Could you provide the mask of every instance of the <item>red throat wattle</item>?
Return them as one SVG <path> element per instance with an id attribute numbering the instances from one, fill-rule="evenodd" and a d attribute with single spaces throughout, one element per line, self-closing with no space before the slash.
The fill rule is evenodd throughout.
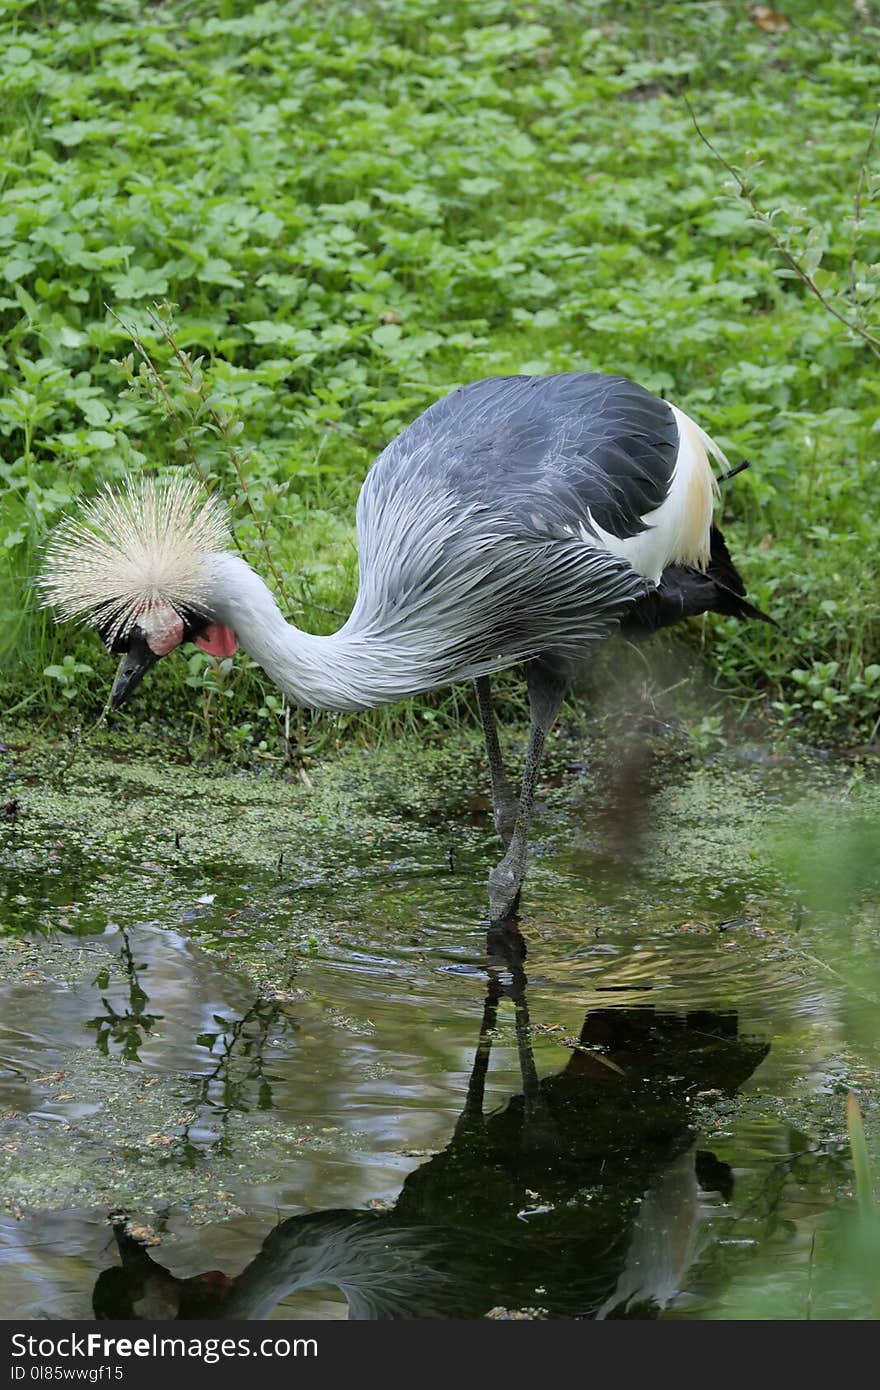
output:
<path id="1" fill-rule="evenodd" d="M 237 649 L 237 643 L 235 635 L 231 628 L 223 624 L 210 624 L 205 630 L 203 634 L 194 639 L 196 646 L 208 654 L 220 659 L 232 657 Z"/>

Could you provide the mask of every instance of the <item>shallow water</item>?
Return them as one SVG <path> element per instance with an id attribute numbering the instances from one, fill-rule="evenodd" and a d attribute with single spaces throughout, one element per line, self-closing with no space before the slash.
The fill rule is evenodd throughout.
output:
<path id="1" fill-rule="evenodd" d="M 845 1242 L 853 1192 L 843 1102 L 849 1087 L 859 1094 L 870 1136 L 875 1122 L 878 898 L 876 782 L 799 758 L 729 757 L 708 767 L 672 757 L 646 780 L 625 760 L 585 775 L 569 749 L 553 751 L 521 920 L 487 939 L 483 887 L 496 850 L 472 745 L 343 758 L 309 791 L 296 784 L 83 754 L 55 791 L 36 752 L 8 756 L 6 797 L 19 803 L 0 833 L 0 1190 L 1 1317 L 270 1316 L 500 1316 L 867 1316 L 872 1296 Z"/>

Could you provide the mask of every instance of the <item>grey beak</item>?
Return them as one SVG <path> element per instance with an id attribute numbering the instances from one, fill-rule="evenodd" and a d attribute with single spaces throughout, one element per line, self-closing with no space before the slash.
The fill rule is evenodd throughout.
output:
<path id="1" fill-rule="evenodd" d="M 143 637 L 136 632 L 132 636 L 129 651 L 122 657 L 111 692 L 110 703 L 112 709 L 117 709 L 125 702 L 147 672 L 159 658 L 149 647 Z"/>

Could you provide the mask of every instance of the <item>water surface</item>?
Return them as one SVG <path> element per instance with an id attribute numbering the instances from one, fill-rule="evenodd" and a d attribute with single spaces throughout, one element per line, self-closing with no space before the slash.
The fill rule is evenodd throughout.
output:
<path id="1" fill-rule="evenodd" d="M 521 919 L 487 938 L 483 889 L 496 849 L 474 749 L 466 743 L 440 751 L 410 747 L 371 757 L 354 753 L 320 774 L 312 791 L 295 782 L 158 765 L 138 758 L 84 753 L 55 790 L 38 753 L 24 749 L 6 758 L 8 798 L 18 803 L 0 831 L 0 1187 L 1 1316 L 328 1317 L 864 1316 L 871 1293 L 839 1253 L 853 1198 L 843 1099 L 854 1088 L 873 1133 L 878 985 L 877 786 L 844 766 L 789 756 L 728 756 L 708 765 L 677 757 L 645 779 L 625 759 L 587 774 L 569 748 L 554 750 Z"/>

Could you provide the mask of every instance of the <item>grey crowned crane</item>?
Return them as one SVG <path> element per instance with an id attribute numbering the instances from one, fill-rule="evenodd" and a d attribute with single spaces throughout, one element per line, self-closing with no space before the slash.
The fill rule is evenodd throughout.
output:
<path id="1" fill-rule="evenodd" d="M 61 524 L 50 540 L 40 581 L 44 603 L 96 627 L 109 649 L 123 655 L 110 699 L 120 706 L 153 663 L 188 640 L 215 656 L 230 656 L 240 644 L 294 704 L 317 709 L 362 710 L 463 680 L 474 681 L 487 749 L 496 826 L 507 853 L 490 876 L 490 916 L 500 922 L 515 909 L 525 872 L 529 819 L 546 737 L 568 688 L 598 642 L 619 629 L 639 636 L 706 610 L 758 618 L 712 518 L 716 484 L 709 457 L 728 467 L 725 457 L 704 431 L 681 411 L 625 378 L 596 373 L 488 378 L 462 387 L 431 406 L 383 450 L 368 472 L 356 507 L 360 588 L 349 620 L 332 636 L 309 635 L 285 620 L 270 589 L 241 557 L 231 552 L 223 507 L 178 473 L 165 481 L 131 480 L 118 491 L 108 488 Z M 489 687 L 492 673 L 521 664 L 527 685 L 532 725 L 520 795 L 512 795 L 502 762 Z"/>

